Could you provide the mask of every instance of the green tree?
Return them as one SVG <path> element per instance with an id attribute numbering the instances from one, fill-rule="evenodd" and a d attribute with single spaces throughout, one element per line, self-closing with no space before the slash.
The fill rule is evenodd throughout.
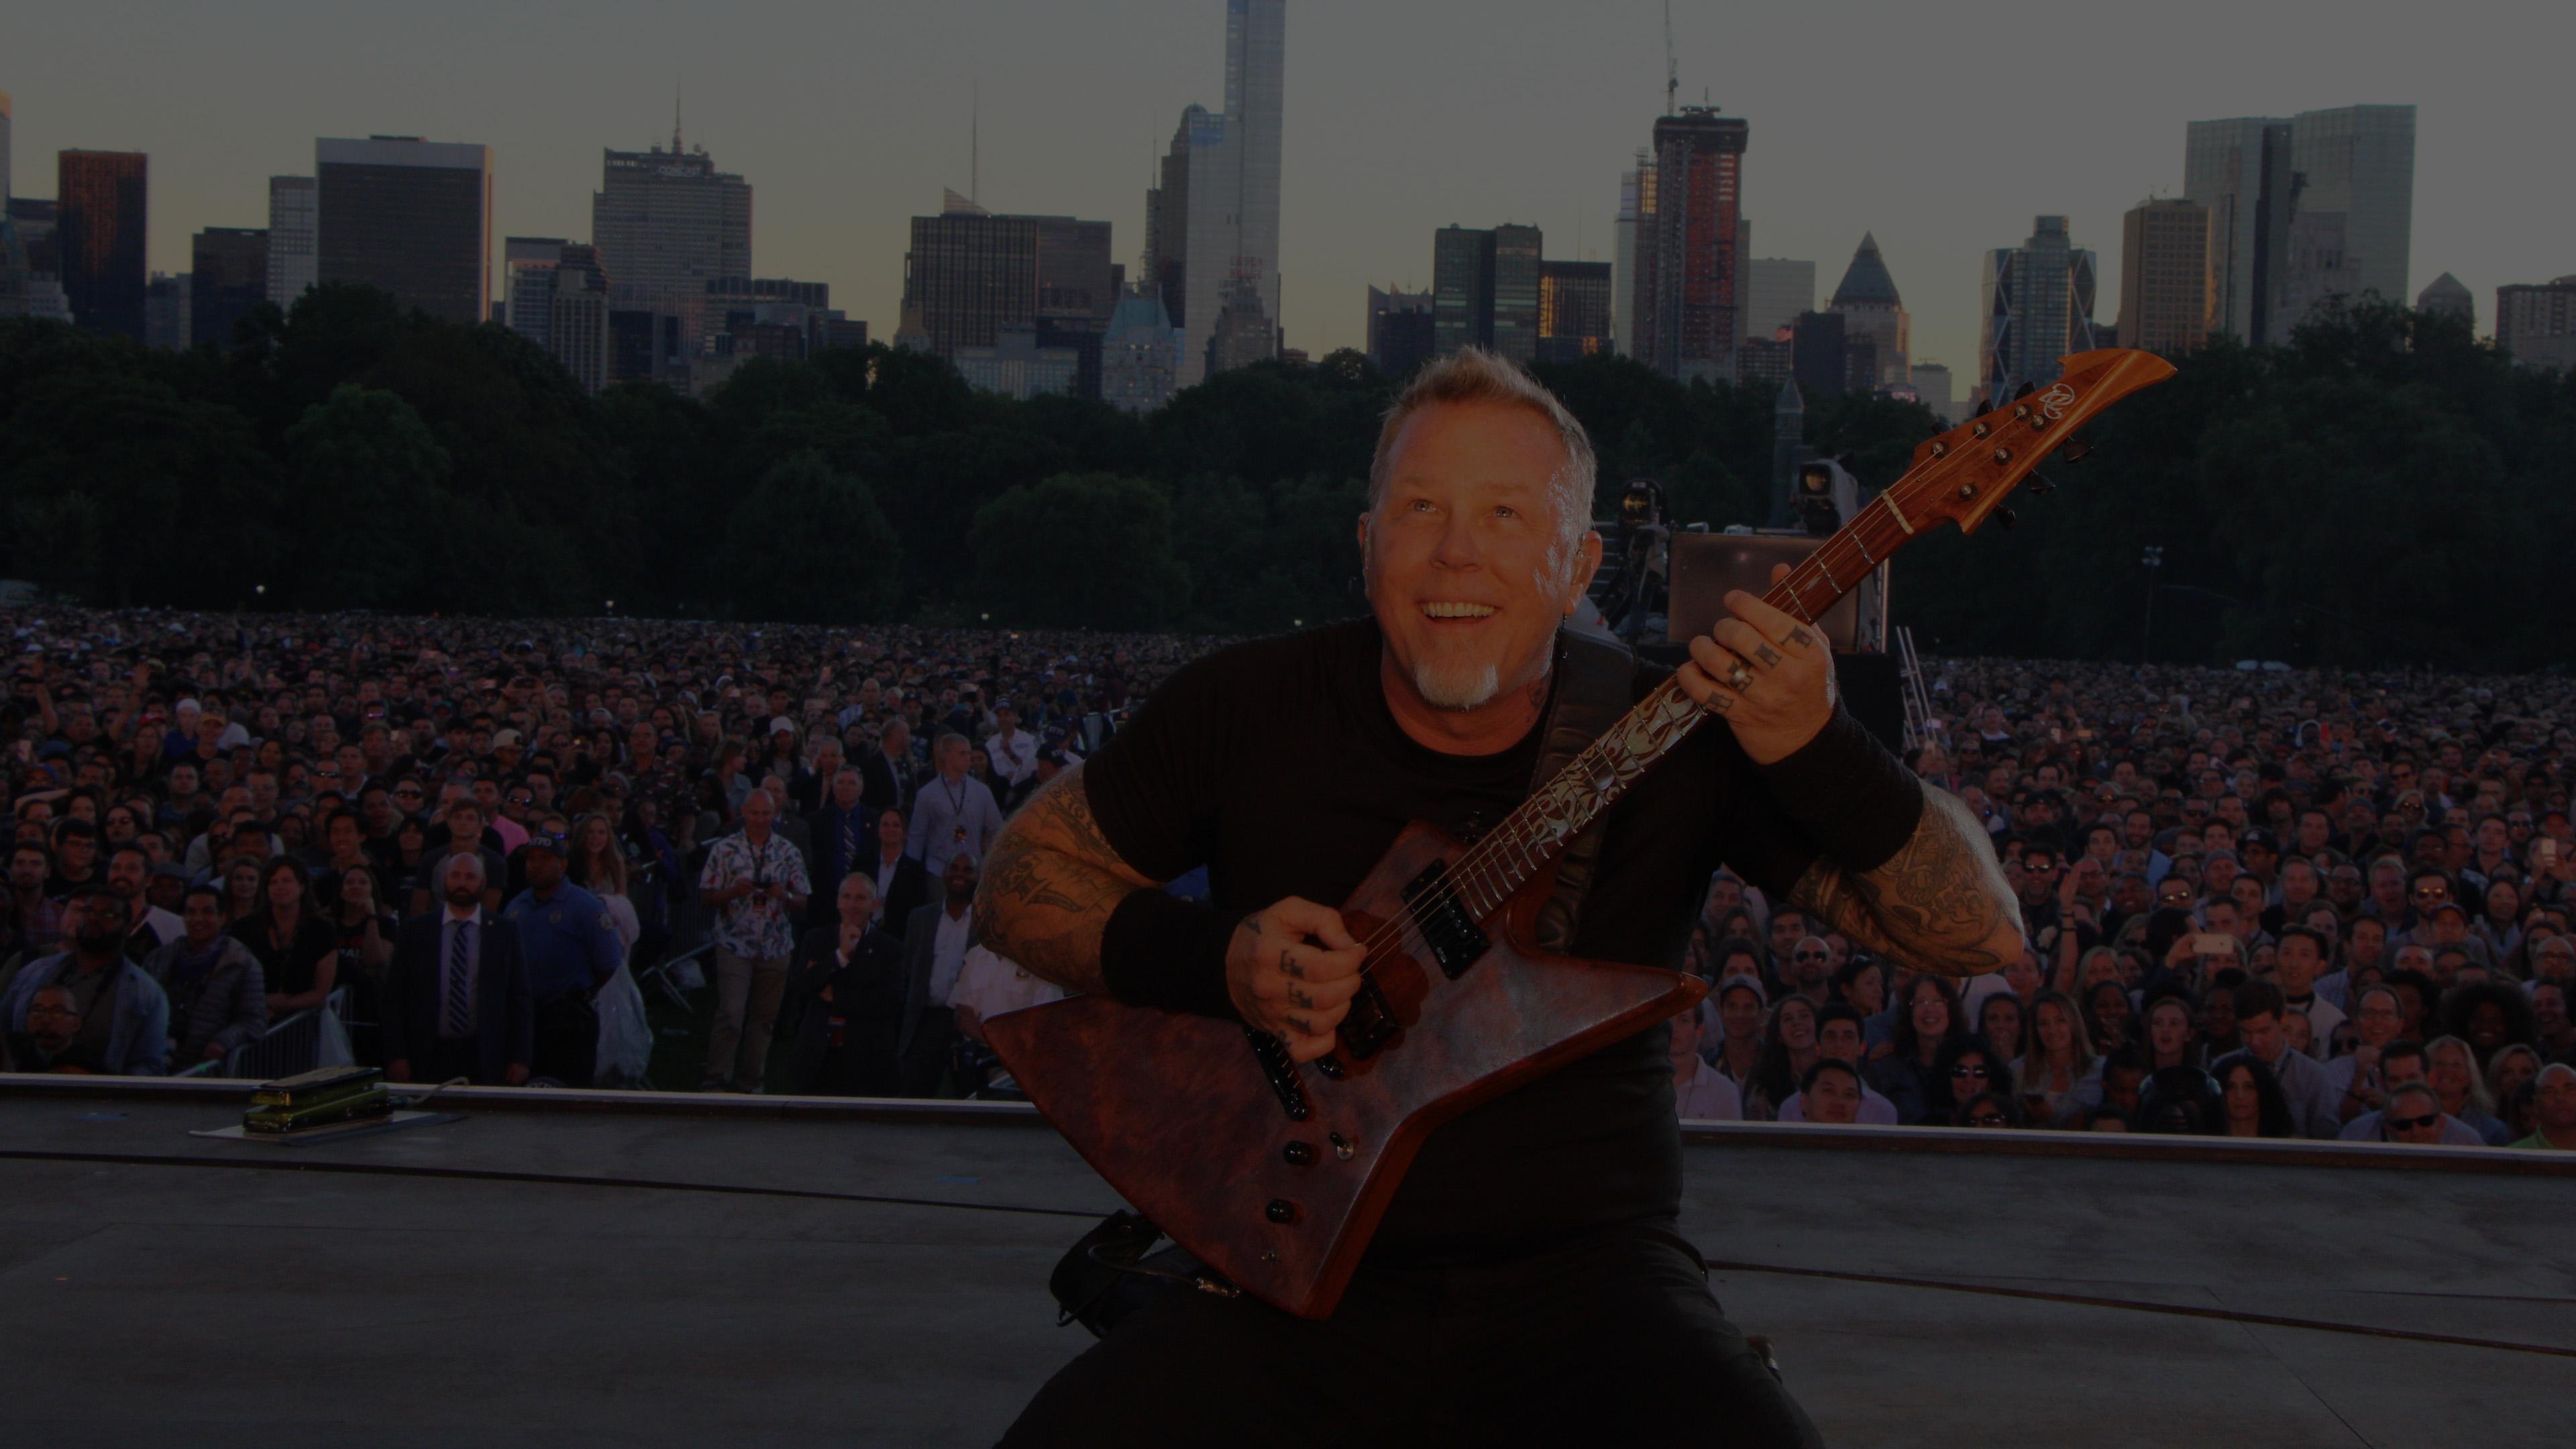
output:
<path id="1" fill-rule="evenodd" d="M 900 543 L 865 484 L 834 469 L 821 454 L 807 451 L 775 464 L 727 519 L 717 581 L 726 588 L 734 615 L 741 618 L 839 624 L 878 623 L 888 618 L 899 595 Z"/>
<path id="2" fill-rule="evenodd" d="M 285 502 L 295 540 L 291 558 L 281 567 L 279 592 L 286 602 L 306 608 L 385 607 L 414 602 L 421 584 L 420 530 L 450 469 L 450 460 L 416 412 L 394 393 L 343 383 L 287 432 L 288 462 Z"/>
<path id="3" fill-rule="evenodd" d="M 1168 628 L 1186 601 L 1190 580 L 1173 549 L 1173 508 L 1164 490 L 1145 480 L 1094 474 L 1057 476 L 1009 490 L 977 511 L 967 540 L 974 560 L 974 602 L 999 624 L 1114 629 Z"/>

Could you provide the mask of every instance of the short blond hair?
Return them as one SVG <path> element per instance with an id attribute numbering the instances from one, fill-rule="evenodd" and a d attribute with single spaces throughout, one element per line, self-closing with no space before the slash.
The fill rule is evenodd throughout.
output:
<path id="1" fill-rule="evenodd" d="M 1386 413 L 1370 466 L 1368 505 L 1373 514 L 1384 501 L 1392 447 L 1405 422 L 1418 410 L 1435 404 L 1492 403 L 1522 408 L 1540 416 L 1552 427 L 1565 451 L 1566 461 L 1551 477 L 1550 492 L 1558 517 L 1549 561 L 1561 573 L 1569 567 L 1583 534 L 1591 527 L 1591 511 L 1598 466 L 1586 429 L 1556 397 L 1513 361 L 1472 345 L 1423 366 Z"/>

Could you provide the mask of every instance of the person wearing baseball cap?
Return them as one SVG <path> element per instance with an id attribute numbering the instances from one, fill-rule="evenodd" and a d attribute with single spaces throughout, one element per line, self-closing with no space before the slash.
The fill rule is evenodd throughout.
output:
<path id="1" fill-rule="evenodd" d="M 622 964 L 623 948 L 606 905 L 595 895 L 565 878 L 570 842 L 560 831 L 542 826 L 531 832 L 519 855 L 529 884 L 502 913 L 516 928 L 534 1012 L 534 1044 L 530 1063 L 531 1077 L 574 1087 L 589 1087 L 594 1073 L 599 1018 L 592 998 Z"/>

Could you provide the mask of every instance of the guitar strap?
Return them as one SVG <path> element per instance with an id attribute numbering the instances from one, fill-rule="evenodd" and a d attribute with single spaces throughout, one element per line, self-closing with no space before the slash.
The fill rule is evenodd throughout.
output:
<path id="1" fill-rule="evenodd" d="M 1630 710 L 1636 661 L 1628 647 L 1617 641 L 1559 628 L 1555 670 L 1556 684 L 1544 723 L 1541 747 L 1530 785 L 1533 794 Z M 1534 918 L 1535 945 L 1552 952 L 1568 953 L 1580 923 L 1583 901 L 1594 873 L 1608 818 L 1606 811 L 1571 838 L 1558 859 L 1555 889 Z"/>

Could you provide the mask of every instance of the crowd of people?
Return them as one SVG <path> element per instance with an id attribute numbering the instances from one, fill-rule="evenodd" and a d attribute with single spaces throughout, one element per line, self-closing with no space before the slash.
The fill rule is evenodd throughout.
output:
<path id="1" fill-rule="evenodd" d="M 1112 733 L 1126 706 L 1209 642 L 1179 637 L 887 628 L 860 631 L 622 620 L 558 622 L 90 611 L 50 607 L 0 612 L 9 640 L 9 693 L 0 710 L 0 786 L 14 826 L 6 892 L 0 892 L 0 1070 L 158 1074 L 222 1064 L 296 1014 L 330 1012 L 352 1057 L 400 1079 L 586 1085 L 608 1078 L 600 998 L 673 954 L 698 955 L 716 1008 L 703 1086 L 755 1092 L 779 1078 L 808 1091 L 966 1093 L 990 1070 L 977 1014 L 1039 999 L 1042 987 L 975 946 L 968 911 L 979 861 L 1009 810 Z"/>
<path id="2" fill-rule="evenodd" d="M 1918 1123 L 2576 1149 L 2576 945 L 2568 788 L 2576 726 L 2576 684 L 2554 677 L 2375 676 L 1982 661 L 1937 665 L 1927 691 L 1932 723 L 1907 762 L 1931 785 L 1956 792 L 1985 823 L 2022 908 L 2026 949 L 2002 971 L 1960 982 L 1870 954 L 1723 873 L 1712 883 L 1690 951 L 1713 990 L 1675 1026 L 1673 1054 L 1683 1117 Z"/>
<path id="3" fill-rule="evenodd" d="M 989 631 L 42 610 L 0 611 L 11 649 L 0 774 L 15 830 L 0 911 L 0 1069 L 164 1073 L 225 1061 L 294 1013 L 335 1010 L 355 1056 L 399 1079 L 583 1085 L 613 1079 L 602 1057 L 601 993 L 699 943 L 714 1011 L 703 1088 L 962 1096 L 992 1081 L 980 1020 L 1056 993 L 977 944 L 969 903 L 994 834 L 1031 791 L 1105 742 L 1126 710 L 1211 639 Z M 2576 685 L 2552 677 L 2469 679 L 1954 661 L 1933 667 L 1926 741 L 1906 762 L 1983 818 L 2023 909 L 2027 950 L 2003 971 L 1963 982 L 1868 952 L 1723 871 L 1711 882 L 1686 963 L 1712 990 L 1672 1025 L 1675 1086 L 1683 1118 L 2095 1129 L 2576 1148 L 2576 945 L 2568 790 Z"/>

